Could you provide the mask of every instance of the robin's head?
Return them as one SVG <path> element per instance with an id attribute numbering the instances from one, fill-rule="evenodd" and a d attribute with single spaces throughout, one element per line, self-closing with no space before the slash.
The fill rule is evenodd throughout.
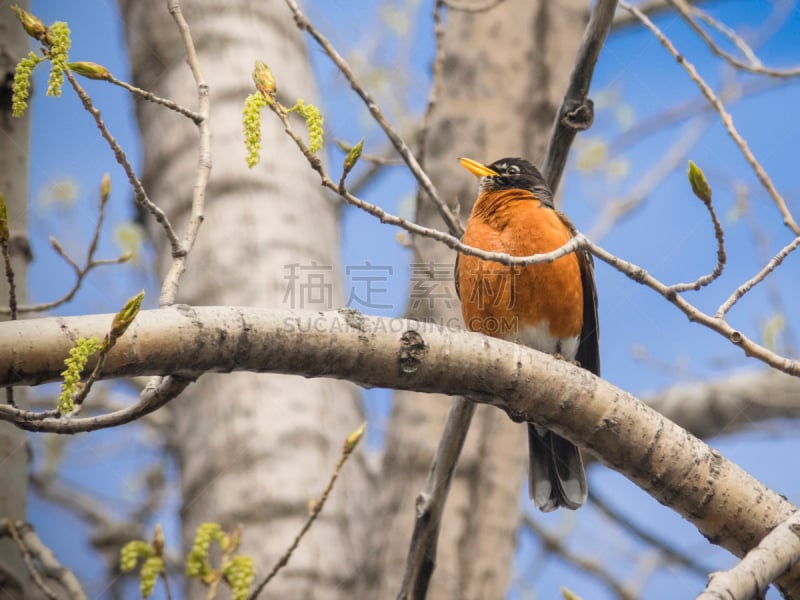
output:
<path id="1" fill-rule="evenodd" d="M 511 189 L 522 189 L 530 191 L 541 201 L 552 207 L 552 193 L 540 171 L 530 162 L 521 158 L 503 158 L 496 161 L 487 166 L 468 158 L 459 158 L 460 164 L 475 175 L 480 177 L 479 187 L 481 192 L 487 192 Z"/>

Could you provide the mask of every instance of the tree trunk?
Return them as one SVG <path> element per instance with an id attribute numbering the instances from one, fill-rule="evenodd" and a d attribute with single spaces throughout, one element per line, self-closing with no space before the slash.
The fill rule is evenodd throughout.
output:
<path id="1" fill-rule="evenodd" d="M 523 156 L 541 165 L 553 119 L 561 101 L 586 20 L 588 3 L 575 0 L 560 2 L 510 0 L 480 14 L 449 10 L 443 43 L 444 51 L 443 80 L 426 143 L 426 167 L 442 198 L 450 205 L 458 204 L 464 222 L 477 195 L 477 181 L 457 164 L 457 156 L 468 156 L 487 163 L 506 156 Z M 524 428 L 490 407 L 479 407 L 459 463 L 442 526 L 437 562 L 428 598 L 502 598 L 508 588 L 519 520 L 520 484 L 528 465 Z M 388 525 L 393 544 L 373 547 L 372 598 L 391 597 L 399 588 L 413 517 L 413 501 L 425 478 L 440 435 L 447 405 L 410 392 L 396 393 L 381 483 L 377 518 Z M 433 285 L 447 285 L 452 302 L 442 302 L 430 313 L 425 302 L 414 307 L 413 297 L 408 312 L 410 317 L 447 323 L 460 322 L 460 309 L 451 283 L 436 276 Z M 456 256 L 449 249 L 425 237 L 413 240 L 423 262 L 447 266 L 451 271 Z M 431 201 L 420 196 L 416 221 L 428 227 L 445 228 Z"/>
<path id="2" fill-rule="evenodd" d="M 337 259 L 339 239 L 337 202 L 323 193 L 312 171 L 269 111 L 264 110 L 262 162 L 251 171 L 246 168 L 241 119 L 244 97 L 254 89 L 251 74 L 256 58 L 268 62 L 276 78 L 280 99 L 292 104 L 297 97 L 312 102 L 317 94 L 303 41 L 282 3 L 220 2 L 209 0 L 182 4 L 198 49 L 201 66 L 212 94 L 213 169 L 203 225 L 181 286 L 180 301 L 198 305 L 219 304 L 321 308 L 341 305 Z M 245 526 L 242 552 L 253 557 L 261 577 L 286 551 L 306 518 L 309 500 L 320 495 L 332 472 L 347 434 L 363 421 L 357 388 L 344 382 L 237 373 L 221 376 L 205 375 L 173 404 L 175 422 L 174 441 L 181 468 L 183 541 L 188 544 L 201 521 L 217 521 L 229 530 L 240 523 Z M 367 507 L 366 465 L 360 452 L 347 465 L 321 517 L 268 591 L 273 597 L 340 598 L 349 594 L 362 555 L 360 546 Z M 186 223 L 197 161 L 196 132 L 184 119 L 153 105 L 140 103 L 138 113 L 145 150 L 144 180 L 153 200 L 164 208 L 179 229 Z M 194 108 L 196 95 L 174 25 L 161 1 L 123 0 L 135 84 Z M 151 228 L 163 265 L 169 261 L 169 249 L 155 226 Z M 319 298 L 311 298 L 307 286 L 315 276 L 324 278 Z"/>
<path id="3" fill-rule="evenodd" d="M 28 236 L 28 161 L 30 149 L 30 110 L 21 118 L 13 118 L 11 112 L 11 88 L 16 64 L 30 50 L 30 40 L 12 11 L 5 7 L 0 12 L 0 85 L 2 89 L 0 96 L 0 194 L 4 195 L 8 210 L 10 233 L 9 252 L 15 275 L 16 299 L 19 304 L 27 301 L 27 272 L 31 257 Z M 26 521 L 26 510 L 29 457 L 26 433 L 7 423 L 0 424 L 0 516 Z M 0 596 L 11 598 L 27 597 L 24 591 L 27 585 L 26 571 L 18 547 L 8 538 L 0 541 Z M 0 305 L 9 306 L 9 290 L 4 263 L 0 259 Z M 27 0 L 16 3 L 25 10 L 29 8 Z M 15 399 L 19 401 L 21 390 L 15 391 Z M 6 401 L 4 392 L 0 402 Z M 8 318 L 0 315 L 0 321 Z"/>

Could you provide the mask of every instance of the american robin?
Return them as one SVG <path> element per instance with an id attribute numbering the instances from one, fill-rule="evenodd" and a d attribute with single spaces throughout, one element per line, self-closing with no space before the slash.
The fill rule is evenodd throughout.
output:
<path id="1" fill-rule="evenodd" d="M 591 254 L 579 250 L 552 262 L 521 267 L 483 260 L 473 256 L 459 254 L 456 261 L 455 282 L 465 324 L 470 330 L 517 342 L 571 361 L 599 375 L 599 341 L 596 292 Z M 488 251 L 507 253 L 513 256 L 527 256 L 556 250 L 573 237 L 575 228 L 565 215 L 554 208 L 552 192 L 537 168 L 522 158 L 503 158 L 487 166 L 463 157 L 460 164 L 479 177 L 479 192 L 462 240 L 465 244 Z M 579 449 L 568 440 L 540 426 L 529 422 L 529 494 L 535 505 L 543 511 L 551 511 L 561 506 L 574 510 L 584 504 L 587 494 L 587 483 Z"/>

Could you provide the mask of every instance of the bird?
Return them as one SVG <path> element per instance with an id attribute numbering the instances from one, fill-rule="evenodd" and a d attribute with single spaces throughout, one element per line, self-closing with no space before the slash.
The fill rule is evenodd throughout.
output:
<path id="1" fill-rule="evenodd" d="M 463 320 L 469 330 L 516 342 L 576 363 L 599 376 L 600 372 L 598 316 L 593 261 L 590 253 L 579 249 L 552 262 L 525 266 L 506 265 L 461 253 L 457 253 L 454 273 L 456 292 L 461 304 Z M 568 242 L 577 231 L 566 216 L 554 207 L 553 194 L 541 173 L 533 164 L 523 158 L 501 158 L 488 166 L 468 158 L 459 158 L 460 164 L 479 178 L 479 191 L 461 241 L 465 244 L 485 251 L 505 253 L 514 256 L 526 256 L 553 251 Z M 579 448 L 570 441 L 539 425 L 528 423 L 529 461 L 529 493 L 534 505 L 546 513 L 561 507 L 576 510 L 585 503 L 588 491 L 585 472 Z"/>

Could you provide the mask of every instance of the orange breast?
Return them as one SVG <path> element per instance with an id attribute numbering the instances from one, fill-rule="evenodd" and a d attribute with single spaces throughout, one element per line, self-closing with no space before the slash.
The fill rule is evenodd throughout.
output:
<path id="1" fill-rule="evenodd" d="M 583 325 L 583 294 L 578 257 L 573 253 L 552 262 L 522 267 L 505 265 L 462 254 L 459 259 L 459 284 L 464 321 L 469 329 L 505 339 L 517 339 L 522 328 L 538 326 L 542 321 L 548 322 L 550 335 L 562 339 L 579 336 Z M 521 190 L 507 190 L 480 195 L 467 225 L 463 243 L 489 251 L 502 252 L 517 256 L 524 256 L 551 251 L 561 246 L 571 238 L 570 230 L 555 210 L 545 207 L 528 192 Z"/>

